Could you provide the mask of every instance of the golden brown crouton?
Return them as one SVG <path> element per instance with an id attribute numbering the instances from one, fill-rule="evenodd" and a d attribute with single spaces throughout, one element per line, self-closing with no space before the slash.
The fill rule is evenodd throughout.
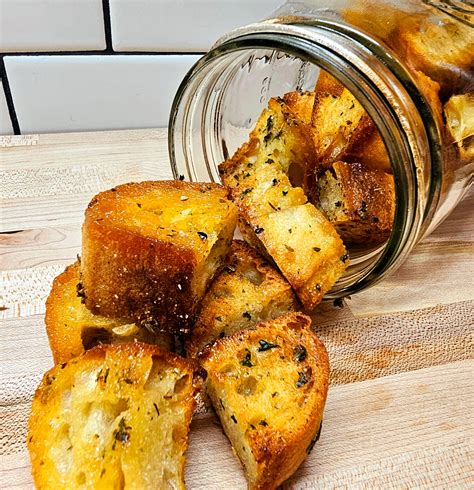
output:
<path id="1" fill-rule="evenodd" d="M 408 27 L 402 24 L 393 35 L 393 41 L 402 53 L 404 59 L 410 67 L 420 71 L 440 84 L 442 97 L 446 98 L 456 93 L 473 90 L 472 70 L 474 65 L 474 29 L 466 24 L 452 19 L 448 15 L 443 15 L 443 21 L 436 20 L 429 16 L 420 16 Z"/>
<path id="2" fill-rule="evenodd" d="M 237 219 L 237 209 L 227 198 L 227 190 L 216 184 L 203 184 L 174 181 L 148 182 L 125 184 L 100 194 L 93 199 L 86 211 L 83 229 L 82 278 L 85 296 L 85 304 L 93 313 L 109 317 L 128 319 L 139 325 L 158 331 L 185 331 L 189 329 L 196 307 L 203 296 L 208 284 L 224 261 L 229 249 Z"/>
<path id="3" fill-rule="evenodd" d="M 453 141 L 459 144 L 470 137 L 474 136 L 474 93 L 452 96 L 444 107 L 444 111 L 446 119 L 447 126 Z"/>
<path id="4" fill-rule="evenodd" d="M 223 183 L 230 188 L 232 198 L 239 209 L 239 226 L 245 240 L 266 256 L 271 257 L 295 291 L 305 308 L 310 309 L 314 308 L 342 274 L 348 263 L 347 253 L 341 240 L 334 228 L 319 210 L 308 202 L 302 188 L 292 186 L 285 172 L 285 164 L 281 165 L 278 160 L 280 153 L 268 153 L 263 143 L 254 138 L 237 151 L 236 155 L 219 166 Z"/>
<path id="5" fill-rule="evenodd" d="M 379 170 L 388 173 L 392 173 L 392 169 L 390 159 L 387 151 L 379 132 L 375 128 L 366 139 L 362 139 L 359 143 L 355 143 L 347 152 L 345 157 L 348 162 L 362 163 L 366 169 Z"/>
<path id="6" fill-rule="evenodd" d="M 327 168 L 335 161 L 342 159 L 351 162 L 362 162 L 367 168 L 380 169 L 387 172 L 391 172 L 391 163 L 383 141 L 377 129 L 371 119 L 357 100 L 343 85 L 325 71 L 321 71 L 315 88 L 316 94 L 312 124 L 313 139 L 317 150 L 320 162 L 317 170 L 320 171 L 321 166 Z"/>
<path id="7" fill-rule="evenodd" d="M 97 346 L 64 364 L 57 365 L 46 373 L 34 397 L 29 425 L 28 442 L 34 480 L 37 488 L 48 489 L 104 488 L 177 488 L 184 489 L 184 469 L 189 427 L 195 404 L 194 396 L 198 386 L 194 364 L 155 346 L 138 343 Z"/>
<path id="8" fill-rule="evenodd" d="M 295 311 L 298 307 L 297 302 L 291 287 L 285 279 L 250 247 L 244 241 L 234 240 L 225 267 L 213 282 L 203 301 L 200 313 L 193 329 L 191 338 L 186 346 L 188 355 L 194 356 L 204 345 L 220 337 L 253 327 L 258 323 L 275 318 L 289 311 Z"/>
<path id="9" fill-rule="evenodd" d="M 66 362 L 98 344 L 120 343 L 138 341 L 157 345 L 169 351 L 173 346 L 173 335 L 161 332 L 155 334 L 144 328 L 120 319 L 113 319 L 94 314 L 85 307 L 82 294 L 83 290 L 80 277 L 80 262 L 76 262 L 54 279 L 52 288 L 46 303 L 45 321 L 47 334 L 55 363 L 61 363 Z"/>
<path id="10" fill-rule="evenodd" d="M 298 120 L 307 125 L 311 125 L 312 115 L 315 98 L 315 92 L 308 91 L 306 92 L 299 92 L 295 91 L 287 93 L 283 96 L 283 100 L 290 111 Z"/>
<path id="11" fill-rule="evenodd" d="M 312 449 L 319 436 L 328 386 L 329 370 L 328 357 L 324 346 L 310 329 L 311 318 L 298 313 L 289 313 L 274 320 L 258 324 L 255 330 L 246 330 L 221 339 L 206 347 L 201 357 L 201 361 L 208 374 L 206 389 L 236 454 L 243 466 L 251 489 L 275 489 L 294 473 Z"/>
<path id="12" fill-rule="evenodd" d="M 319 178 L 318 183 L 319 208 L 335 227 L 345 244 L 360 244 L 381 243 L 389 237 L 392 227 L 395 209 L 395 193 L 393 176 L 380 170 L 366 169 L 362 164 L 354 163 L 337 162 Z"/>
<path id="13" fill-rule="evenodd" d="M 460 159 L 468 161 L 474 161 L 474 93 L 458 95 L 451 97 L 444 107 L 444 112 L 446 119 L 447 128 L 450 135 L 450 140 L 456 143 L 459 153 Z"/>
<path id="14" fill-rule="evenodd" d="M 316 88 L 316 94 L 312 117 L 312 135 L 316 153 L 320 164 L 325 167 L 338 160 L 343 159 L 351 151 L 353 147 L 361 145 L 368 137 L 374 128 L 372 121 L 362 106 L 349 90 L 325 72 L 321 72 Z"/>

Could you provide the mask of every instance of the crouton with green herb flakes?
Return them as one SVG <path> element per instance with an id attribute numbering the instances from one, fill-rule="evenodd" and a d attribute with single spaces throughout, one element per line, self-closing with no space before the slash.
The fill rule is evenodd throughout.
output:
<path id="1" fill-rule="evenodd" d="M 86 211 L 83 229 L 82 264 L 82 283 L 84 290 L 86 307 L 96 314 L 109 317 L 126 319 L 155 331 L 187 331 L 191 327 L 196 308 L 213 276 L 222 265 L 229 250 L 237 220 L 237 208 L 227 199 L 228 191 L 218 184 L 191 183 L 176 181 L 149 181 L 140 183 L 129 183 L 101 193 L 94 198 Z"/>
<path id="2" fill-rule="evenodd" d="M 322 213 L 313 205 L 309 203 L 259 217 L 258 220 L 248 221 L 249 226 L 243 236 L 253 235 L 253 241 L 260 242 L 285 277 L 292 286 L 304 307 L 308 310 L 314 309 L 341 276 L 349 264 L 349 256 L 340 237 L 333 226 Z"/>
<path id="3" fill-rule="evenodd" d="M 319 435 L 328 387 L 329 373 L 328 357 L 324 346 L 310 329 L 311 319 L 299 313 L 289 313 L 274 320 L 259 324 L 255 330 L 247 330 L 219 340 L 207 347 L 201 355 L 201 362 L 208 374 L 206 388 L 218 416 L 237 456 L 243 466 L 251 489 L 275 489 L 295 472 L 312 449 Z"/>
<path id="4" fill-rule="evenodd" d="M 321 213 L 308 200 L 303 189 L 292 184 L 288 175 L 289 167 L 285 159 L 280 160 L 282 152 L 271 153 L 263 140 L 251 136 L 250 140 L 239 149 L 233 157 L 218 166 L 223 183 L 229 188 L 232 199 L 239 209 L 239 227 L 245 240 L 267 258 L 271 258 L 291 285 L 306 309 L 313 309 L 322 299 L 324 295 L 335 283 L 349 264 L 348 256 L 342 241 L 333 227 Z M 252 136 L 267 127 L 262 122 L 252 132 Z"/>
<path id="5" fill-rule="evenodd" d="M 218 338 L 231 334 L 244 329 L 254 328 L 257 323 L 275 318 L 290 311 L 296 311 L 299 306 L 289 283 L 269 264 L 244 242 L 239 240 L 234 240 L 226 264 L 221 272 L 213 282 L 203 301 L 200 312 L 186 347 L 188 355 L 194 356 L 207 344 Z"/>
<path id="6" fill-rule="evenodd" d="M 349 90 L 342 85 L 336 90 L 336 81 L 329 85 L 335 89 L 331 91 L 320 90 L 329 84 L 323 80 L 331 76 L 322 71 L 320 77 L 324 78 L 316 86 L 316 94 L 312 117 L 312 131 L 313 141 L 318 159 L 321 165 L 325 166 L 344 157 L 355 144 L 359 145 L 362 139 L 366 138 L 373 125 L 372 121 L 362 106 Z"/>
<path id="7" fill-rule="evenodd" d="M 318 207 L 335 227 L 345 244 L 354 244 L 363 245 L 381 243 L 387 240 L 391 232 L 395 211 L 395 188 L 393 175 L 384 172 L 380 170 L 368 169 L 360 163 L 337 162 L 318 179 L 317 187 L 318 191 Z"/>
<path id="8" fill-rule="evenodd" d="M 301 186 L 307 193 L 311 192 L 316 161 L 316 155 L 309 128 L 296 117 L 292 113 L 281 98 L 273 98 L 269 100 L 268 108 L 263 111 L 250 135 L 249 141 L 241 147 L 222 169 L 226 174 L 230 174 L 240 187 L 244 185 L 243 180 L 251 167 L 259 168 L 266 165 L 274 165 L 273 172 L 281 171 L 286 175 L 293 186 Z M 242 158 L 246 160 L 247 168 L 240 165 Z M 228 182 L 228 187 L 232 188 L 237 184 Z"/>
<path id="9" fill-rule="evenodd" d="M 36 488 L 51 489 L 102 488 L 184 488 L 184 469 L 189 427 L 195 404 L 194 396 L 199 384 L 194 364 L 155 346 L 138 343 L 96 346 L 77 358 L 56 366 L 46 373 L 34 396 L 29 424 L 28 444 Z"/>
<path id="10" fill-rule="evenodd" d="M 308 126 L 311 125 L 312 115 L 315 98 L 315 92 L 308 91 L 306 92 L 301 92 L 296 91 L 287 93 L 283 96 L 283 100 L 292 114 L 298 119 L 302 122 Z"/>
<path id="11" fill-rule="evenodd" d="M 174 344 L 172 334 L 161 332 L 154 333 L 126 320 L 114 319 L 94 314 L 85 307 L 84 302 L 83 290 L 80 275 L 80 261 L 69 266 L 58 276 L 54 279 L 52 288 L 46 302 L 45 324 L 49 342 L 55 363 L 63 363 L 91 348 L 99 344 L 121 343 L 139 341 L 150 344 L 155 344 L 167 350 L 171 350 Z"/>
<path id="12" fill-rule="evenodd" d="M 363 107 L 346 87 L 325 71 L 321 71 L 315 90 L 316 95 L 313 110 L 311 129 L 314 144 L 318 158 L 318 164 L 315 170 L 319 173 L 336 161 L 341 160 L 353 162 L 362 162 L 369 168 L 380 169 L 391 173 L 391 165 L 389 157 L 382 139 L 372 120 Z"/>

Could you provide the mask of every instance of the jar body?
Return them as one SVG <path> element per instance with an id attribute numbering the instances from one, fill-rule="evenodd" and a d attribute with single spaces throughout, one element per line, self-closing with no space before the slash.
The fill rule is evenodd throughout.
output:
<path id="1" fill-rule="evenodd" d="M 327 71 L 345 85 L 357 98 L 372 118 L 380 133 L 391 161 L 397 189 L 397 206 L 392 235 L 385 246 L 352 255 L 354 264 L 328 297 L 338 297 L 355 292 L 372 284 L 399 265 L 417 241 L 436 227 L 455 206 L 472 182 L 474 149 L 473 138 L 459 114 L 455 131 L 447 125 L 444 107 L 455 96 L 461 95 L 472 101 L 474 36 L 472 27 L 437 8 L 417 1 L 390 2 L 346 1 L 328 2 L 310 0 L 305 2 L 287 2 L 270 20 L 240 29 L 222 38 L 206 56 L 191 70 L 179 90 L 173 106 L 170 124 L 170 154 L 175 176 L 183 175 L 192 180 L 219 180 L 217 165 L 230 156 L 244 142 L 270 97 L 293 91 L 313 90 L 321 68 Z M 427 51 L 436 48 L 426 42 L 431 25 L 435 42 L 441 34 L 448 37 L 463 35 L 462 45 L 454 58 L 447 51 L 445 64 L 428 62 Z"/>

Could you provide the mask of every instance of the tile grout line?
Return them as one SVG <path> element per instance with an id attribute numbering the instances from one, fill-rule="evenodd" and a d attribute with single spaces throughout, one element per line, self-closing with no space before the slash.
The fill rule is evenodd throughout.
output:
<path id="1" fill-rule="evenodd" d="M 4 92 L 9 114 L 13 130 L 15 135 L 21 135 L 21 131 L 15 109 L 12 95 L 9 83 L 3 56 L 0 56 L 0 77 L 2 81 L 3 87 Z"/>
<path id="2" fill-rule="evenodd" d="M 105 51 L 113 54 L 113 46 L 112 37 L 111 24 L 110 7 L 109 0 L 102 0 L 103 18 L 104 28 L 106 47 Z"/>
<path id="3" fill-rule="evenodd" d="M 119 51 L 97 50 L 68 50 L 66 51 L 39 51 L 17 52 L 5 52 L 0 55 L 2 57 L 23 57 L 46 56 L 99 56 L 115 56 L 119 55 L 128 56 L 132 56 L 137 55 L 142 56 L 146 55 L 153 56 L 192 55 L 201 56 L 206 53 L 203 51 Z"/>

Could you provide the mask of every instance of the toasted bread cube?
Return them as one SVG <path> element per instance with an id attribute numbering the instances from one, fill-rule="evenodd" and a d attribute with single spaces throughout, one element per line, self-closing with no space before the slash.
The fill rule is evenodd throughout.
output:
<path id="1" fill-rule="evenodd" d="M 452 141 L 456 143 L 459 154 L 459 159 L 467 161 L 474 161 L 474 93 L 458 95 L 451 97 L 444 107 L 444 112 L 446 120 L 446 125 Z"/>
<path id="2" fill-rule="evenodd" d="M 103 488 L 184 488 L 183 478 L 189 427 L 195 404 L 194 395 L 199 386 L 193 363 L 154 346 L 138 343 L 97 346 L 64 364 L 57 365 L 45 374 L 34 396 L 29 424 L 28 443 L 34 480 L 37 488 L 50 489 Z"/>
<path id="3" fill-rule="evenodd" d="M 347 88 L 337 82 L 325 72 L 321 72 L 320 78 L 324 78 L 316 86 L 316 94 L 312 117 L 312 135 L 315 148 L 320 163 L 325 166 L 344 157 L 355 144 L 360 145 L 362 140 L 366 139 L 373 129 L 373 123 L 363 107 Z"/>
<path id="4" fill-rule="evenodd" d="M 308 126 L 311 125 L 312 115 L 315 98 L 315 92 L 308 91 L 306 92 L 299 92 L 295 91 L 287 93 L 283 96 L 283 100 L 290 111 L 296 118 Z"/>
<path id="5" fill-rule="evenodd" d="M 315 88 L 315 94 L 319 93 L 329 94 L 339 98 L 343 93 L 345 88 L 343 84 L 327 72 L 321 69 L 320 71 Z"/>
<path id="6" fill-rule="evenodd" d="M 379 170 L 366 169 L 362 164 L 354 163 L 336 162 L 318 181 L 319 208 L 335 227 L 345 244 L 359 244 L 380 243 L 386 241 L 391 233 L 395 210 L 395 196 L 394 179 L 392 175 Z"/>
<path id="7" fill-rule="evenodd" d="M 86 211 L 83 229 L 82 279 L 85 295 L 85 304 L 93 313 L 109 317 L 128 319 L 139 325 L 158 331 L 188 331 L 196 308 L 213 276 L 223 263 L 230 247 L 237 219 L 237 209 L 227 198 L 227 190 L 216 184 L 204 184 L 175 181 L 150 182 L 125 184 L 100 194 L 93 199 Z"/>
<path id="8" fill-rule="evenodd" d="M 378 130 L 374 129 L 366 139 L 362 139 L 359 144 L 355 143 L 346 153 L 345 159 L 350 162 L 355 162 L 363 164 L 365 168 L 369 169 L 378 170 L 388 173 L 392 173 L 391 162 L 384 143 Z"/>
<path id="9" fill-rule="evenodd" d="M 264 161 L 255 158 L 259 143 L 252 139 L 250 145 L 245 146 L 233 157 L 219 166 L 223 182 L 230 189 L 231 197 L 240 210 L 252 216 L 257 217 L 298 204 L 306 203 L 307 199 L 302 188 L 292 186 L 287 174 L 282 168 L 277 159 L 268 158 Z"/>
<path id="10" fill-rule="evenodd" d="M 257 323 L 275 318 L 289 311 L 294 311 L 298 309 L 298 305 L 291 287 L 285 279 L 250 247 L 244 241 L 234 240 L 225 267 L 212 284 L 203 301 L 201 310 L 187 346 L 187 354 L 193 356 L 204 346 L 217 338 L 234 333 L 241 330 L 255 327 Z"/>
<path id="11" fill-rule="evenodd" d="M 245 239 L 249 234 L 253 234 L 252 243 L 259 241 L 285 277 L 292 286 L 303 305 L 307 310 L 311 310 L 320 303 L 325 293 L 329 291 L 343 273 L 349 263 L 349 258 L 342 241 L 333 226 L 319 210 L 313 205 L 308 203 L 260 217 L 257 221 L 247 221 L 247 227 L 242 233 Z"/>
<path id="12" fill-rule="evenodd" d="M 302 171 L 308 167 L 313 168 L 315 159 L 314 148 L 312 142 L 311 135 L 307 127 L 297 118 L 292 113 L 281 98 L 273 98 L 269 100 L 268 108 L 263 111 L 250 135 L 250 140 L 257 139 L 260 143 L 259 152 L 262 159 L 273 158 L 281 165 L 285 173 L 292 175 L 292 164 L 295 164 Z M 295 169 L 295 173 L 299 170 Z"/>
<path id="13" fill-rule="evenodd" d="M 474 93 L 452 96 L 444 107 L 444 112 L 446 119 L 446 124 L 453 141 L 462 146 L 463 141 L 474 136 Z"/>
<path id="14" fill-rule="evenodd" d="M 321 71 L 315 88 L 316 94 L 312 123 L 313 140 L 320 159 L 320 166 L 328 168 L 332 162 L 342 159 L 352 162 L 362 162 L 369 168 L 380 169 L 391 173 L 391 163 L 383 141 L 377 129 L 371 119 L 357 100 L 343 85 L 325 71 Z"/>
<path id="15" fill-rule="evenodd" d="M 409 66 L 424 73 L 429 77 L 440 84 L 443 97 L 447 97 L 465 90 L 472 90 L 472 68 L 474 64 L 474 30 L 471 26 L 445 16 L 443 22 L 438 22 L 427 16 L 420 16 L 407 28 L 404 24 L 400 25 L 397 31 L 393 36 L 393 41 L 403 54 L 404 58 Z"/>
<path id="16" fill-rule="evenodd" d="M 319 210 L 307 201 L 304 191 L 298 187 L 293 187 L 285 173 L 285 164 L 279 165 L 278 154 L 269 159 L 262 158 L 261 142 L 252 137 L 249 142 L 242 146 L 232 158 L 223 163 L 219 167 L 223 183 L 230 188 L 232 198 L 240 211 L 239 226 L 244 238 L 266 258 L 271 257 L 296 292 L 305 308 L 312 309 L 321 301 L 323 296 L 334 284 L 348 265 L 347 254 L 343 244 L 333 227 Z"/>
<path id="17" fill-rule="evenodd" d="M 46 302 L 45 324 L 49 342 L 55 363 L 62 363 L 66 362 L 98 344 L 110 344 L 131 342 L 135 340 L 150 344 L 155 344 L 167 350 L 171 350 L 174 344 L 172 334 L 161 332 L 153 333 L 126 320 L 113 319 L 94 314 L 85 307 L 82 296 L 82 287 L 80 275 L 80 263 L 76 262 L 54 279 L 51 291 Z"/>
<path id="18" fill-rule="evenodd" d="M 200 360 L 208 374 L 206 388 L 218 416 L 237 456 L 244 468 L 251 489 L 276 488 L 292 475 L 310 452 L 319 436 L 328 387 L 329 369 L 328 357 L 324 346 L 310 329 L 311 318 L 298 313 L 289 313 L 274 320 L 259 324 L 255 330 L 246 330 L 221 339 L 205 348 Z"/>
<path id="19" fill-rule="evenodd" d="M 244 144 L 229 160 L 220 166 L 222 171 L 230 175 L 242 185 L 241 181 L 252 166 L 259 167 L 274 163 L 286 174 L 293 186 L 302 186 L 305 191 L 310 194 L 313 188 L 316 157 L 312 140 L 310 129 L 296 117 L 292 113 L 281 98 L 272 98 L 269 102 L 268 108 L 263 111 L 250 135 L 249 142 Z M 230 181 L 226 185 L 230 188 L 234 187 Z M 242 166 L 242 160 L 245 160 L 246 166 Z M 273 171 L 278 171 L 275 167 Z"/>

